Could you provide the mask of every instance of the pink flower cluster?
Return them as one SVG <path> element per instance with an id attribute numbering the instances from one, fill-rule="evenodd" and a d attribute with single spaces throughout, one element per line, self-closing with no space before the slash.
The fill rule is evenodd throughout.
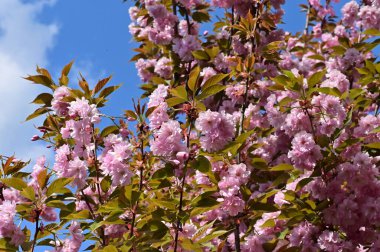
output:
<path id="1" fill-rule="evenodd" d="M 171 157 L 175 157 L 178 152 L 186 151 L 186 147 L 184 143 L 183 138 L 182 130 L 178 121 L 170 120 L 161 124 L 160 129 L 155 132 L 154 138 L 150 143 L 151 150 L 154 155 L 170 158 Z"/>
<path id="2" fill-rule="evenodd" d="M 209 110 L 200 113 L 195 123 L 196 129 L 200 131 L 201 135 L 200 139 L 201 145 L 203 149 L 210 152 L 217 151 L 223 148 L 227 143 L 233 139 L 235 132 L 235 128 L 233 119 L 225 113 L 213 112 Z"/>
<path id="3" fill-rule="evenodd" d="M 16 203 L 15 201 L 11 201 L 5 200 L 0 205 L 0 238 L 10 238 L 10 241 L 13 245 L 18 246 L 23 243 L 26 237 L 22 230 L 14 223 L 14 219 L 16 215 Z"/>
<path id="4" fill-rule="evenodd" d="M 129 142 L 124 141 L 122 137 L 111 134 L 105 139 L 105 148 L 102 154 L 99 158 L 101 164 L 100 168 L 105 176 L 111 176 L 112 180 L 112 185 L 117 186 L 129 184 L 133 174 L 129 167 L 128 161 L 132 154 L 132 146 Z"/>
<path id="5" fill-rule="evenodd" d="M 241 198 L 239 194 L 240 186 L 247 183 L 249 179 L 250 171 L 248 171 L 245 164 L 241 163 L 242 164 L 238 164 L 230 166 L 227 172 L 223 174 L 223 176 L 218 184 L 220 190 L 219 192 L 222 197 L 219 201 L 222 201 L 222 209 L 228 214 L 235 217 L 238 213 L 242 212 L 245 206 L 245 202 Z"/>

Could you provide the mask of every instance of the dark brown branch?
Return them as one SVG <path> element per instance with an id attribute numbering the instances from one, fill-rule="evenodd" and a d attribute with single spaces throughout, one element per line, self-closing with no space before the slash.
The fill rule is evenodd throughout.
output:
<path id="1" fill-rule="evenodd" d="M 31 251 L 34 252 L 34 250 L 36 243 L 38 234 L 40 230 L 39 225 L 39 223 L 40 211 L 38 210 L 35 211 L 36 215 L 36 219 L 35 217 L 36 222 L 35 229 L 34 237 Z"/>

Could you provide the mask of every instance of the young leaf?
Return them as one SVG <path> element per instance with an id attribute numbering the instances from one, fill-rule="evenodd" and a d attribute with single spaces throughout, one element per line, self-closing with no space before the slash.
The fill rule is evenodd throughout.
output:
<path id="1" fill-rule="evenodd" d="M 210 87 L 219 83 L 224 79 L 230 75 L 228 74 L 217 74 L 211 77 L 207 80 L 205 82 L 202 87 L 202 90 L 204 90 Z"/>
<path id="2" fill-rule="evenodd" d="M 200 67 L 198 66 L 191 71 L 189 76 L 188 85 L 189 89 L 194 92 L 196 90 L 199 77 L 200 71 Z M 186 98 L 187 100 L 187 95 Z"/>
<path id="3" fill-rule="evenodd" d="M 213 85 L 208 88 L 204 89 L 201 94 L 197 96 L 197 100 L 203 100 L 210 96 L 214 95 L 222 91 L 227 88 L 227 86 L 219 85 Z"/>
<path id="4" fill-rule="evenodd" d="M 4 178 L 0 180 L 1 182 L 9 187 L 11 187 L 15 189 L 20 191 L 27 187 L 27 183 L 20 178 L 13 177 L 11 178 Z"/>
<path id="5" fill-rule="evenodd" d="M 101 90 L 102 90 L 105 85 L 109 82 L 112 77 L 113 76 L 110 76 L 106 78 L 99 81 L 96 85 L 92 91 L 92 96 L 93 96 L 99 92 Z"/>

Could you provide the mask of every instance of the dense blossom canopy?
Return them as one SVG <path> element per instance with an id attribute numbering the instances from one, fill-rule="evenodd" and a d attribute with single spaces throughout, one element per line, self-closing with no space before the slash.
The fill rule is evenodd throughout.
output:
<path id="1" fill-rule="evenodd" d="M 72 63 L 64 67 L 61 77 L 56 83 L 46 69 L 37 68 L 38 74 L 25 78 L 49 88 L 50 92 L 40 94 L 34 101 L 39 107 L 27 120 L 43 115 L 45 119 L 33 141 L 45 141 L 55 152 L 54 163 L 48 168 L 44 157 L 39 158 L 30 174 L 21 169 L 28 164 L 13 157 L 1 156 L 2 164 L 0 186 L 0 249 L 33 251 L 38 245 L 51 246 L 53 251 L 80 251 L 83 240 L 91 241 L 88 249 L 96 251 L 228 251 L 260 252 L 265 251 L 380 251 L 380 108 L 380 64 L 374 52 L 380 41 L 380 0 L 347 1 L 339 14 L 334 6 L 340 0 L 310 0 L 301 5 L 306 14 L 305 30 L 292 34 L 277 27 L 282 21 L 284 0 L 137 0 L 129 12 L 132 21 L 128 28 L 139 45 L 134 58 L 144 93 L 122 116 L 101 114 L 107 98 L 118 86 L 106 86 L 110 78 L 100 80 L 92 90 L 82 75 L 79 81 L 80 90 L 70 87 L 68 76 Z M 211 21 L 222 8 L 225 13 L 214 25 L 214 31 L 205 31 L 203 24 Z M 25 221 L 33 222 L 35 227 L 30 230 Z"/>

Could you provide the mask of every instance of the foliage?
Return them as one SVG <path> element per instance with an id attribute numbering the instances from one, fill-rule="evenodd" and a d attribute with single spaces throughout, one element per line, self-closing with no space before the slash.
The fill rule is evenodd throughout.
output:
<path id="1" fill-rule="evenodd" d="M 1 156 L 0 205 L 0 249 L 33 251 L 36 246 L 52 246 L 53 251 L 78 251 L 83 240 L 92 241 L 88 250 L 101 251 L 371 251 L 380 251 L 380 185 L 379 181 L 380 119 L 379 111 L 380 65 L 372 51 L 379 44 L 380 24 L 379 1 L 348 2 L 343 6 L 341 19 L 335 16 L 331 0 L 323 4 L 315 0 L 300 6 L 306 13 L 305 31 L 293 35 L 278 28 L 283 13 L 281 0 L 213 0 L 209 3 L 201 0 L 139 1 L 130 10 L 131 20 L 130 31 L 140 45 L 134 58 L 147 102 L 138 101 L 120 117 L 102 114 L 101 109 L 118 86 L 110 86 L 111 77 L 99 81 L 92 90 L 83 75 L 79 79 L 79 89 L 71 88 L 68 76 L 72 63 L 65 66 L 59 79 L 54 80 L 46 69 L 37 68 L 37 74 L 25 78 L 31 82 L 45 86 L 48 90 L 32 101 L 39 106 L 26 120 L 42 117 L 46 118 L 32 141 L 45 141 L 55 152 L 55 161 L 53 167 L 46 167 L 44 156 L 38 159 L 31 174 L 24 171 L 27 164 L 13 157 Z M 199 34 L 201 24 L 210 22 L 213 9 L 226 8 L 225 17 L 214 23 L 214 33 Z M 30 230 L 23 222 L 34 222 L 34 229 Z M 14 223 L 22 219 L 22 228 Z"/>

